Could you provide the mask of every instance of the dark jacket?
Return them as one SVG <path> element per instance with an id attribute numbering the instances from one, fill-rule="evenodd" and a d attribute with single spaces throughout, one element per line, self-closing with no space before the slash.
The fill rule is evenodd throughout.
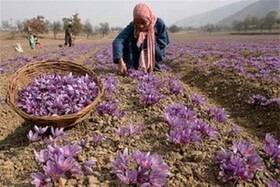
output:
<path id="1" fill-rule="evenodd" d="M 136 69 L 138 68 L 138 63 L 141 50 L 138 48 L 136 44 L 137 40 L 134 36 L 134 26 L 132 21 L 115 39 L 113 42 L 113 57 L 114 63 L 117 63 L 116 59 L 122 58 L 126 64 L 128 68 L 134 67 L 132 68 Z M 155 56 L 156 62 L 154 70 L 160 70 L 159 62 L 160 62 L 165 59 L 165 49 L 166 47 L 169 43 L 169 39 L 167 29 L 165 25 L 165 24 L 161 18 L 157 18 L 157 20 L 155 26 Z M 140 48 L 146 48 L 147 46 L 147 41 L 145 40 Z"/>
<path id="2" fill-rule="evenodd" d="M 71 34 L 72 36 L 72 27 L 70 26 L 68 26 L 65 31 L 65 45 L 68 45 L 68 43 L 71 48 L 72 43 L 72 39 Z"/>

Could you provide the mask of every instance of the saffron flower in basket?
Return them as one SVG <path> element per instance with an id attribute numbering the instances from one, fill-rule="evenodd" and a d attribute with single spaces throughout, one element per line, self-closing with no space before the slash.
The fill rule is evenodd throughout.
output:
<path id="1" fill-rule="evenodd" d="M 74 76 L 71 72 L 65 76 L 61 76 L 55 73 L 48 75 L 43 74 L 34 79 L 31 83 L 24 88 L 20 90 L 19 96 L 17 100 L 17 106 L 27 113 L 32 115 L 39 116 L 60 116 L 75 113 L 79 111 L 91 103 L 98 95 L 99 90 L 98 85 L 94 82 L 93 78 L 87 75 L 79 76 Z"/>

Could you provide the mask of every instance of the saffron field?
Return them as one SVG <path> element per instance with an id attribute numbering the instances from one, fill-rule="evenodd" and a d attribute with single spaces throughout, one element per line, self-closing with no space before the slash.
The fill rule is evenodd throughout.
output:
<path id="1" fill-rule="evenodd" d="M 0 186 L 87 186 L 91 187 L 100 186 L 164 186 L 168 187 L 207 186 L 262 186 L 279 187 L 280 182 L 280 36 L 232 36 L 228 34 L 178 33 L 170 35 L 171 42 L 168 47 L 166 59 L 163 63 L 161 73 L 145 74 L 131 69 L 126 76 L 121 76 L 116 73 L 116 66 L 112 61 L 112 51 L 111 44 L 114 37 L 89 39 L 77 38 L 74 48 L 57 47 L 64 42 L 45 37 L 41 39 L 44 45 L 43 49 L 30 50 L 27 44 L 27 39 L 7 40 L 1 33 L 0 95 Z M 46 60 L 65 60 L 79 63 L 92 70 L 101 78 L 105 88 L 105 95 L 99 103 L 91 112 L 89 117 L 81 123 L 69 129 L 42 128 L 27 123 L 5 103 L 9 80 L 12 74 L 26 64 Z M 19 42 L 23 45 L 24 53 L 14 51 L 12 45 Z M 22 103 L 32 113 L 35 103 Z M 65 100 L 60 100 L 55 103 L 59 106 Z M 72 89 L 68 89 L 66 93 L 71 94 Z"/>

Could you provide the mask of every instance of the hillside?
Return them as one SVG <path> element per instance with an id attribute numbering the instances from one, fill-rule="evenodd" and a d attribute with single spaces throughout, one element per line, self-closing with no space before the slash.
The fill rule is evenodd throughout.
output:
<path id="1" fill-rule="evenodd" d="M 219 25 L 230 25 L 233 21 L 240 20 L 238 21 L 243 20 L 249 15 L 255 17 L 259 17 L 257 18 L 264 17 L 268 12 L 273 11 L 279 12 L 278 13 L 279 16 L 280 14 L 280 1 L 278 0 L 260 0 L 250 5 L 230 16 L 216 23 Z"/>
<path id="2" fill-rule="evenodd" d="M 212 10 L 205 13 L 189 17 L 183 19 L 175 23 L 174 24 L 181 27 L 198 27 L 203 26 L 209 23 L 212 24 L 216 23 L 232 15 L 246 7 L 251 4 L 257 1 L 255 0 L 244 0 L 235 3 Z"/>

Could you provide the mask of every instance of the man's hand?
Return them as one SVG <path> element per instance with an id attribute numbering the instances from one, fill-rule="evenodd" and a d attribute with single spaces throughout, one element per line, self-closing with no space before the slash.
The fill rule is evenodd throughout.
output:
<path id="1" fill-rule="evenodd" d="M 127 68 L 125 63 L 121 57 L 119 60 L 118 58 L 118 70 L 120 74 L 125 75 L 127 71 Z"/>

